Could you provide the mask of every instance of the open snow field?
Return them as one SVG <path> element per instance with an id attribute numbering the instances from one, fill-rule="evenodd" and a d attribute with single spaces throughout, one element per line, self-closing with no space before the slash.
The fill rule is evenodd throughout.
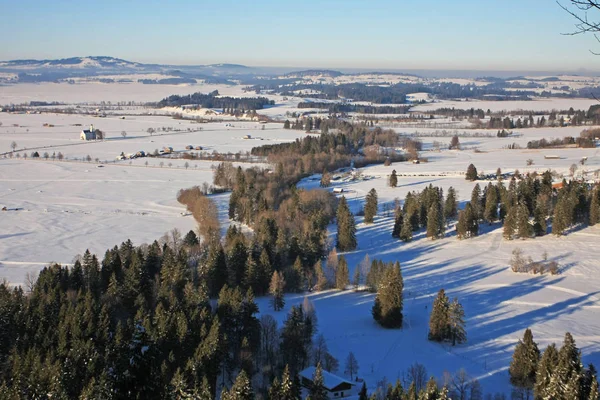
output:
<path id="1" fill-rule="evenodd" d="M 100 118 L 83 115 L 61 114 L 16 114 L 0 113 L 0 153 L 9 152 L 13 141 L 17 142 L 17 151 L 30 153 L 36 149 L 41 155 L 45 152 L 62 152 L 67 158 L 80 158 L 90 154 L 92 159 L 98 158 L 102 161 L 106 160 L 113 161 L 121 152 L 134 153 L 141 150 L 151 152 L 169 145 L 177 152 L 184 152 L 186 145 L 201 146 L 208 152 L 234 153 L 250 151 L 252 147 L 294 140 L 305 135 L 303 131 L 291 130 L 284 130 L 281 124 L 261 124 L 249 121 L 238 121 L 199 123 L 188 120 L 178 120 L 165 116 L 128 116 L 123 119 L 117 116 Z M 89 129 L 90 124 L 106 133 L 106 141 L 81 141 L 80 136 L 81 129 Z M 158 132 L 151 135 L 147 132 L 150 127 Z M 173 130 L 163 132 L 162 127 Z M 251 139 L 244 139 L 244 135 L 250 135 Z M 122 138 L 122 131 L 126 132 L 126 137 Z M 43 124 L 55 125 L 50 128 Z"/>

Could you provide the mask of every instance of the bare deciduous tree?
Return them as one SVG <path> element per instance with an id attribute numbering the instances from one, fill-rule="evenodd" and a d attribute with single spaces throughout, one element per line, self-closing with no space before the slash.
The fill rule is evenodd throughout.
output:
<path id="1" fill-rule="evenodd" d="M 558 5 L 575 19 L 575 30 L 565 34 L 568 35 L 576 35 L 590 33 L 594 34 L 597 40 L 600 41 L 598 34 L 600 31 L 600 19 L 596 19 L 590 15 L 592 12 L 596 12 L 600 13 L 600 1 L 594 0 L 571 0 L 565 4 L 565 2 L 557 1 Z M 600 53 L 591 52 L 594 54 L 600 55 Z"/>

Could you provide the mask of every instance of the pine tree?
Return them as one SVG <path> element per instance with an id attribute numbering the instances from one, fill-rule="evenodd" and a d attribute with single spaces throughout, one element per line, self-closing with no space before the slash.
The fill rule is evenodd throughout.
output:
<path id="1" fill-rule="evenodd" d="M 326 169 L 324 169 L 322 175 L 320 182 L 320 186 L 323 187 L 329 187 L 331 182 L 331 177 L 330 175 Z"/>
<path id="2" fill-rule="evenodd" d="M 535 209 L 534 214 L 534 220 L 533 231 L 536 236 L 544 236 L 547 232 L 547 228 L 545 212 L 543 210 L 543 206 L 538 199 Z"/>
<path id="3" fill-rule="evenodd" d="M 252 386 L 245 371 L 243 369 L 238 375 L 229 391 L 224 390 L 222 394 L 222 400 L 252 400 L 255 398 Z"/>
<path id="4" fill-rule="evenodd" d="M 337 248 L 341 251 L 348 251 L 353 250 L 357 247 L 356 234 L 356 229 L 354 217 L 350 211 L 346 200 L 343 195 L 339 203 L 337 211 Z"/>
<path id="5" fill-rule="evenodd" d="M 404 220 L 402 210 L 398 208 L 395 213 L 395 217 L 393 229 L 392 233 L 392 237 L 397 238 L 399 238 Z"/>
<path id="6" fill-rule="evenodd" d="M 568 227 L 569 223 L 568 224 L 569 218 L 568 213 L 570 212 L 567 198 L 564 196 L 560 198 L 555 206 L 552 221 L 552 233 L 558 236 L 562 236 Z"/>
<path id="7" fill-rule="evenodd" d="M 466 174 L 466 180 L 473 181 L 477 180 L 478 176 L 477 170 L 475 166 L 472 164 L 471 163 L 468 167 Z"/>
<path id="8" fill-rule="evenodd" d="M 282 377 L 280 389 L 280 395 L 279 400 L 297 400 L 300 396 L 296 395 L 299 388 L 297 388 L 290 374 L 289 367 L 290 366 L 286 365 L 283 372 Z"/>
<path id="9" fill-rule="evenodd" d="M 458 214 L 457 207 L 456 191 L 453 187 L 449 187 L 446 198 L 444 206 L 444 216 L 446 220 L 450 220 L 456 218 L 457 214 Z"/>
<path id="10" fill-rule="evenodd" d="M 538 366 L 540 356 L 540 352 L 537 345 L 533 340 L 533 336 L 531 330 L 527 328 L 521 341 L 520 339 L 515 348 L 509 368 L 509 372 L 511 384 L 520 390 L 525 392 L 528 398 L 535 385 Z"/>
<path id="11" fill-rule="evenodd" d="M 443 237 L 443 233 L 441 231 L 440 226 L 443 227 L 442 216 L 439 210 L 438 204 L 432 204 L 427 214 L 427 237 L 433 240 L 439 238 Z"/>
<path id="12" fill-rule="evenodd" d="M 357 400 L 368 400 L 368 397 L 366 385 L 364 381 L 363 382 L 360 392 L 359 390 L 359 399 Z"/>
<path id="13" fill-rule="evenodd" d="M 378 208 L 378 196 L 376 191 L 373 187 L 368 193 L 366 197 L 366 200 L 364 208 L 364 221 L 366 224 L 370 224 L 374 222 L 374 217 L 376 216 Z"/>
<path id="14" fill-rule="evenodd" d="M 550 344 L 543 353 L 537 369 L 534 390 L 534 395 L 536 399 L 555 399 L 549 391 L 550 389 L 550 385 L 554 371 L 558 362 L 558 353 L 555 344 Z"/>
<path id="15" fill-rule="evenodd" d="M 274 271 L 272 277 L 270 285 L 270 294 L 273 296 L 272 303 L 274 310 L 277 311 L 282 310 L 285 304 L 284 296 L 285 280 L 281 274 L 277 271 Z"/>
<path id="16" fill-rule="evenodd" d="M 592 192 L 591 197 L 590 203 L 589 220 L 589 224 L 593 226 L 594 225 L 600 223 L 600 186 L 596 186 Z"/>
<path id="17" fill-rule="evenodd" d="M 269 388 L 268 393 L 268 399 L 271 400 L 280 400 L 282 399 L 281 392 L 281 385 L 278 378 L 276 377 L 275 377 L 272 382 Z"/>
<path id="18" fill-rule="evenodd" d="M 444 289 L 441 289 L 433 303 L 429 324 L 429 340 L 438 341 L 443 341 L 448 337 L 449 331 L 449 326 L 450 318 L 449 314 L 450 304 L 449 300 L 445 293 Z"/>
<path id="19" fill-rule="evenodd" d="M 389 179 L 389 185 L 394 188 L 397 187 L 398 180 L 396 170 L 392 170 L 392 172 Z"/>
<path id="20" fill-rule="evenodd" d="M 322 373 L 322 368 L 320 362 L 316 368 L 310 388 L 309 392 L 309 396 L 311 400 L 328 400 L 327 391 L 324 386 L 324 379 Z"/>
<path id="21" fill-rule="evenodd" d="M 503 229 L 503 237 L 508 240 L 512 240 L 516 228 L 517 222 L 517 206 L 509 206 L 507 213 L 504 220 Z"/>
<path id="22" fill-rule="evenodd" d="M 600 399 L 599 390 L 599 386 L 597 378 L 594 377 L 591 383 L 590 391 L 587 399 L 590 400 L 596 400 Z"/>
<path id="23" fill-rule="evenodd" d="M 490 183 L 487 188 L 485 199 L 486 199 L 484 214 L 484 220 L 491 224 L 498 219 L 498 201 L 499 203 L 497 188 Z"/>
<path id="24" fill-rule="evenodd" d="M 458 215 L 458 221 L 456 225 L 456 231 L 458 240 L 459 239 L 463 239 L 468 237 L 467 228 L 467 219 L 466 212 L 465 210 L 461 210 Z"/>
<path id="25" fill-rule="evenodd" d="M 341 256 L 339 260 L 338 266 L 336 270 L 336 288 L 340 290 L 344 290 L 349 283 L 349 274 L 348 265 L 346 260 L 344 256 Z"/>
<path id="26" fill-rule="evenodd" d="M 481 197 L 482 199 L 481 193 L 481 189 L 479 184 L 476 184 L 472 190 L 470 203 L 473 208 L 473 211 L 478 222 L 483 218 L 483 213 L 482 204 Z"/>
<path id="27" fill-rule="evenodd" d="M 315 265 L 314 268 L 315 275 L 316 279 L 316 283 L 313 290 L 320 291 L 324 290 L 328 288 L 328 281 L 323 269 L 323 266 L 321 260 L 318 260 Z"/>
<path id="28" fill-rule="evenodd" d="M 419 398 L 419 400 L 437 400 L 439 395 L 439 391 L 437 383 L 434 377 L 432 376 L 427 383 L 427 384 L 422 394 Z"/>
<path id="29" fill-rule="evenodd" d="M 456 343 L 460 344 L 466 342 L 466 335 L 464 315 L 464 311 L 462 305 L 459 303 L 457 298 L 454 298 L 449 307 L 449 334 L 453 347 Z"/>
<path id="30" fill-rule="evenodd" d="M 581 363 L 581 356 L 579 351 L 571 334 L 567 332 L 562 346 L 558 354 L 558 363 L 551 376 L 551 381 L 549 385 L 549 392 L 556 396 L 556 398 L 577 399 L 580 394 L 580 387 L 582 378 L 583 367 Z"/>
<path id="31" fill-rule="evenodd" d="M 384 272 L 383 276 L 379 283 L 377 293 L 372 310 L 373 318 L 382 326 L 386 328 L 401 328 L 403 320 L 403 280 L 400 265 L 397 261 L 393 266 L 387 267 Z"/>
<path id="32" fill-rule="evenodd" d="M 403 220 L 402 226 L 399 237 L 402 241 L 406 242 L 410 242 L 412 239 L 412 226 L 410 218 L 409 218 L 405 216 Z"/>
<path id="33" fill-rule="evenodd" d="M 517 233 L 520 239 L 525 239 L 530 238 L 533 232 L 533 228 L 529 221 L 529 212 L 525 204 L 519 204 L 517 207 Z"/>

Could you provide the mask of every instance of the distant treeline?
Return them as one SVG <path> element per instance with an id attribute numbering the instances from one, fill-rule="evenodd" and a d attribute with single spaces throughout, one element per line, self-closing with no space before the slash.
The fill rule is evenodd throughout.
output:
<path id="1" fill-rule="evenodd" d="M 463 85 L 447 82 L 438 82 L 434 85 L 430 86 L 422 84 L 406 83 L 400 83 L 388 86 L 375 86 L 359 83 L 337 85 L 317 84 L 299 84 L 289 83 L 283 88 L 278 80 L 253 86 L 249 90 L 259 91 L 264 90 L 271 90 L 283 95 L 316 98 L 333 100 L 343 98 L 351 99 L 355 101 L 366 101 L 379 104 L 402 104 L 406 102 L 406 95 L 410 93 L 421 92 L 429 93 L 441 99 L 456 98 L 470 98 L 474 99 L 483 98 L 497 100 L 529 100 L 529 95 L 536 95 L 532 92 L 523 92 L 515 93 L 490 85 L 485 86 Z"/>
<path id="2" fill-rule="evenodd" d="M 302 102 L 298 104 L 298 108 L 311 108 L 326 109 L 330 113 L 346 113 L 353 112 L 367 114 L 403 114 L 407 113 L 410 107 L 409 105 L 405 106 L 373 106 L 350 104 L 329 103 L 323 102 Z"/>
<path id="3" fill-rule="evenodd" d="M 180 84 L 193 84 L 197 83 L 197 80 L 192 78 L 185 78 L 179 77 L 177 78 L 152 79 L 139 79 L 138 82 L 144 84 L 173 84 L 171 85 Z"/>
<path id="4" fill-rule="evenodd" d="M 246 98 L 220 97 L 218 92 L 216 90 L 208 94 L 196 93 L 189 95 L 172 95 L 164 99 L 157 103 L 157 107 L 192 105 L 197 105 L 206 108 L 224 108 L 250 110 L 255 110 L 264 108 L 267 105 L 273 105 L 275 102 L 264 97 Z"/>

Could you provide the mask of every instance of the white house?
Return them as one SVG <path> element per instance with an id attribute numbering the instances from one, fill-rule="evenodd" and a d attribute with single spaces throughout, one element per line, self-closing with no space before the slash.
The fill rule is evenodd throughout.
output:
<path id="1" fill-rule="evenodd" d="M 93 125 L 91 125 L 89 130 L 82 130 L 80 134 L 80 139 L 83 140 L 96 140 L 97 138 L 96 132 L 94 129 Z"/>
<path id="2" fill-rule="evenodd" d="M 326 390 L 329 399 L 345 398 L 356 394 L 355 391 L 355 383 L 333 374 L 327 371 L 322 370 L 324 384 L 323 385 Z M 301 386 L 309 391 L 313 383 L 313 377 L 316 370 L 316 366 L 310 366 L 299 373 L 301 382 Z"/>

